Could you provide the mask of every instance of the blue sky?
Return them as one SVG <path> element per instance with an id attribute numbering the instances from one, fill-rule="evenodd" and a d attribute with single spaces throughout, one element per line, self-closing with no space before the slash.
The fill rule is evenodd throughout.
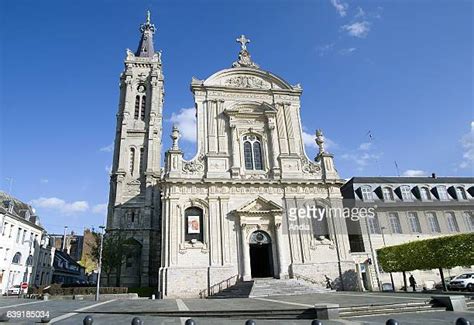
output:
<path id="1" fill-rule="evenodd" d="M 156 26 L 155 47 L 162 50 L 165 76 L 164 148 L 168 148 L 171 120 L 178 120 L 183 125 L 192 125 L 187 108 L 194 106 L 189 86 L 192 75 L 202 79 L 221 69 L 229 67 L 236 58 L 239 48 L 234 39 L 243 33 L 253 40 L 248 47 L 255 62 L 293 84 L 301 83 L 303 90 L 301 114 L 306 133 L 308 155 L 314 158 L 315 150 L 310 134 L 322 127 L 330 143 L 329 150 L 335 154 L 336 164 L 342 177 L 366 175 L 397 175 L 396 160 L 401 174 L 414 175 L 427 174 L 472 176 L 474 155 L 473 94 L 473 6 L 471 1 L 346 1 L 342 0 L 292 1 L 42 1 L 10 1 L 0 2 L 1 51 L 0 66 L 0 151 L 0 188 L 9 191 L 9 178 L 13 178 L 12 194 L 22 200 L 33 204 L 49 232 L 60 232 L 65 224 L 75 231 L 102 224 L 108 195 L 108 175 L 112 154 L 109 149 L 114 136 L 118 97 L 118 83 L 126 48 L 136 49 L 139 38 L 138 26 L 144 21 L 146 9 L 150 9 Z M 191 132 L 182 143 L 189 157 L 195 153 Z"/>

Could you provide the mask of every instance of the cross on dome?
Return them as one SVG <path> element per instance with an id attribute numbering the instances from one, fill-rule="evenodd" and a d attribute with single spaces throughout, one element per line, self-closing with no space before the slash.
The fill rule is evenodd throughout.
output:
<path id="1" fill-rule="evenodd" d="M 236 39 L 236 43 L 237 42 L 241 44 L 241 49 L 243 50 L 247 50 L 246 44 L 249 43 L 250 43 L 250 39 L 247 39 L 243 34 L 238 38 Z"/>

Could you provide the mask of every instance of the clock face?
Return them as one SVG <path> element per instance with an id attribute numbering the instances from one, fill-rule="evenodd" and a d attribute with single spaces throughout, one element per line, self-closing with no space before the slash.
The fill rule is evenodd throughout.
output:
<path id="1" fill-rule="evenodd" d="M 138 92 L 142 93 L 145 92 L 145 86 L 141 84 L 142 85 L 139 85 L 137 89 L 138 91 Z"/>

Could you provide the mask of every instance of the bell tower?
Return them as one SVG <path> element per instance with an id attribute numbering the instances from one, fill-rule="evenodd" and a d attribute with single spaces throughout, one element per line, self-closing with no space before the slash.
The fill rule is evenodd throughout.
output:
<path id="1" fill-rule="evenodd" d="M 106 234 L 117 234 L 126 240 L 127 252 L 126 259 L 117 277 L 112 276 L 112 283 L 107 285 L 138 286 L 156 286 L 160 256 L 160 194 L 157 186 L 160 178 L 162 135 L 162 113 L 164 97 L 164 79 L 162 71 L 161 52 L 155 52 L 153 38 L 156 29 L 150 18 L 149 10 L 145 22 L 140 27 L 141 37 L 138 48 L 135 52 L 127 49 L 125 68 L 120 77 L 120 92 L 110 187 Z M 120 278 L 120 283 L 116 282 L 115 278 Z"/>

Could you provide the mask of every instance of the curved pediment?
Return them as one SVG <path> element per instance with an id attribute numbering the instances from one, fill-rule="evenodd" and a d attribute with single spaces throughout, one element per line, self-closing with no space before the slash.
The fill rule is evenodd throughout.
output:
<path id="1" fill-rule="evenodd" d="M 231 88 L 238 89 L 257 89 L 268 90 L 272 89 L 293 90 L 301 90 L 300 85 L 292 86 L 281 78 L 269 72 L 258 69 L 240 67 L 238 68 L 232 68 L 219 71 L 208 78 L 200 84 L 206 87 L 210 86 Z"/>

